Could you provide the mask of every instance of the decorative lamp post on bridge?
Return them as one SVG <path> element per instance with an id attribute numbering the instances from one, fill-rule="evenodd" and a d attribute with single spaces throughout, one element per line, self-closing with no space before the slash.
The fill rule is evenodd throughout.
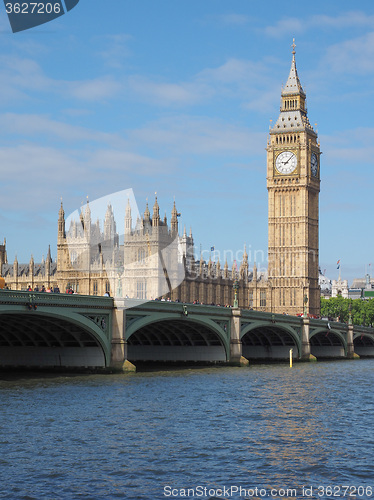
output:
<path id="1" fill-rule="evenodd" d="M 307 317 L 308 314 L 307 311 L 308 298 L 306 294 L 304 296 L 304 311 L 303 316 L 306 317 Z"/>
<path id="2" fill-rule="evenodd" d="M 237 296 L 239 288 L 239 283 L 237 277 L 234 281 L 233 285 L 234 295 L 234 302 L 233 306 L 234 308 L 238 308 L 238 300 Z"/>
<path id="3" fill-rule="evenodd" d="M 117 275 L 117 297 L 122 297 L 123 295 L 122 283 L 121 278 L 123 274 L 124 270 L 124 266 L 120 263 L 118 263 L 116 267 Z"/>

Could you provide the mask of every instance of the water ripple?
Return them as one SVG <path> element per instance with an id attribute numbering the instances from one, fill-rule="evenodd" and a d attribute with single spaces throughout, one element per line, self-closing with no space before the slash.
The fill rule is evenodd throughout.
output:
<path id="1" fill-rule="evenodd" d="M 117 498 L 153 500 L 163 498 L 163 485 L 171 485 L 176 488 L 193 488 L 199 485 L 221 487 L 226 485 L 299 488 L 303 485 L 370 485 L 373 477 L 372 452 L 374 437 L 371 430 L 374 405 L 373 384 L 373 360 L 355 362 L 300 364 L 291 369 L 283 365 L 268 365 L 240 368 L 168 371 L 127 376 L 17 377 L 0 380 L 0 452 L 0 499 L 113 499 Z"/>

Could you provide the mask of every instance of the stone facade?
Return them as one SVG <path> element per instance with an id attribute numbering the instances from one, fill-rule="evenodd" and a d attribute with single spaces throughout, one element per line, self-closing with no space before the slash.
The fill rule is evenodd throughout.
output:
<path id="1" fill-rule="evenodd" d="M 342 280 L 340 276 L 339 276 L 338 280 L 332 280 L 332 284 L 331 295 L 332 298 L 336 297 L 341 296 L 348 299 L 349 297 L 349 292 L 348 281 L 346 280 Z"/>
<path id="2" fill-rule="evenodd" d="M 234 281 L 238 285 L 237 296 L 240 307 L 269 310 L 268 285 L 264 275 L 258 276 L 256 265 L 249 273 L 248 256 L 245 250 L 239 270 L 234 266 L 230 270 L 226 261 L 222 268 L 220 262 L 195 260 L 192 230 L 188 237 L 185 229 L 182 236 L 179 235 L 178 213 L 174 202 L 171 214 L 171 222 L 169 227 L 166 217 L 160 220 L 158 200 L 156 196 L 152 217 L 147 204 L 143 215 L 138 221 L 133 221 L 129 202 L 126 209 L 124 239 L 123 243 L 119 244 L 119 235 L 115 229 L 114 217 L 106 234 L 100 231 L 99 223 L 93 225 L 90 216 L 89 202 L 81 213 L 80 222 L 72 223 L 68 231 L 65 231 L 65 219 L 62 205 L 59 213 L 58 234 L 58 250 L 56 279 L 61 289 L 72 288 L 79 293 L 85 294 L 102 295 L 106 292 L 118 297 L 127 297 L 148 300 L 162 298 L 187 302 L 197 302 L 205 304 L 234 305 Z M 105 221 L 112 219 L 111 207 L 108 208 Z"/>

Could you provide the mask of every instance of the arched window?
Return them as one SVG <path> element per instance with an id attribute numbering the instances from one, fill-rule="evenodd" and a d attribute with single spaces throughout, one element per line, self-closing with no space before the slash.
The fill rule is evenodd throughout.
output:
<path id="1" fill-rule="evenodd" d="M 139 248 L 141 249 L 138 249 L 137 257 L 137 261 L 140 262 L 144 262 L 146 255 L 145 249 L 143 248 Z"/>

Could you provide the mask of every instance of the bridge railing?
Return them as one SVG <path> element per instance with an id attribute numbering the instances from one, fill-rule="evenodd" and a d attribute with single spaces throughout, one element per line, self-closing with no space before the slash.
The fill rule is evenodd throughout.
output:
<path id="1" fill-rule="evenodd" d="M 71 294 L 27 291 L 5 290 L 0 290 L 0 306 L 3 304 L 27 304 L 32 301 L 40 305 L 50 305 L 76 307 L 89 307 L 109 309 L 113 309 L 113 298 L 109 297 L 93 296 L 75 294 Z"/>

